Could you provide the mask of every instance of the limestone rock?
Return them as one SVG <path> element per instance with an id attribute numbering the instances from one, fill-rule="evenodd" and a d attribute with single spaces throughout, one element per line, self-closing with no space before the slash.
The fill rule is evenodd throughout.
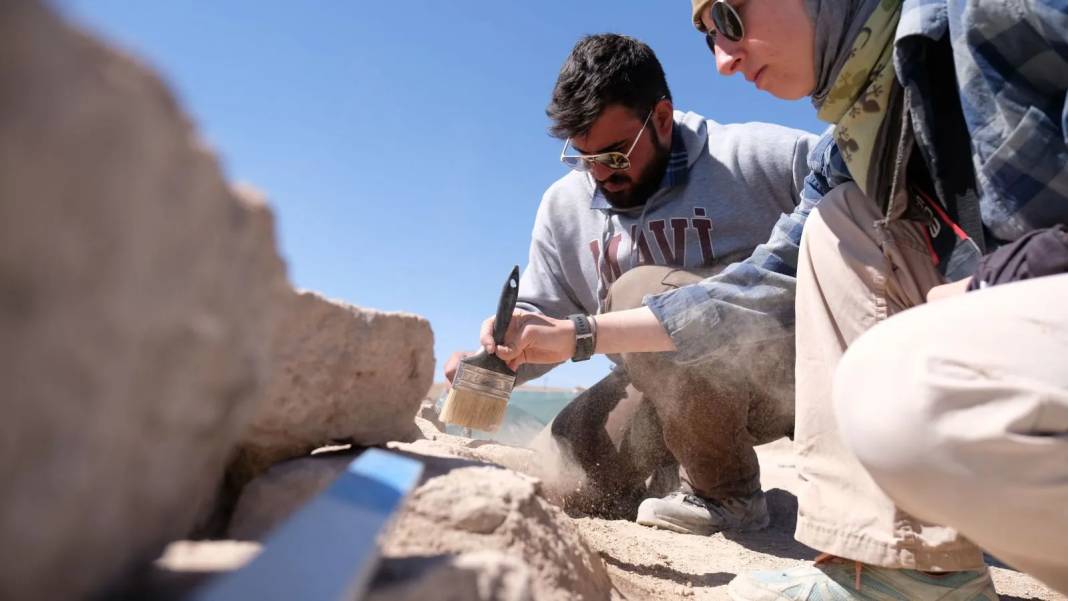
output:
<path id="1" fill-rule="evenodd" d="M 329 301 L 309 291 L 293 294 L 276 331 L 273 349 L 275 367 L 268 389 L 257 414 L 242 440 L 242 460 L 253 475 L 277 461 L 308 454 L 311 450 L 332 441 L 343 440 L 367 447 L 395 440 L 413 440 L 419 436 L 413 420 L 432 381 L 434 364 L 432 331 L 426 319 L 411 314 L 382 312 Z"/>
<path id="2" fill-rule="evenodd" d="M 442 457 L 453 457 L 502 466 L 530 476 L 540 477 L 539 463 L 542 459 L 533 450 L 481 440 L 474 440 L 442 433 L 436 434 L 424 429 L 433 437 L 409 443 L 391 443 L 387 445 L 389 449 L 418 455 Z"/>
<path id="3" fill-rule="evenodd" d="M 485 466 L 459 468 L 429 480 L 415 492 L 383 542 L 383 554 L 387 557 L 421 556 L 439 554 L 457 554 L 489 549 L 501 551 L 520 559 L 528 566 L 532 576 L 532 598 L 541 600 L 608 599 L 611 587 L 604 563 L 572 526 L 569 519 L 557 508 L 549 504 L 537 494 L 537 481 L 506 469 Z"/>
<path id="4" fill-rule="evenodd" d="M 147 68 L 72 29 L 37 2 L 14 0 L 0 3 L 0 243 L 0 409 L 0 599 L 79 599 L 102 589 L 135 565 L 153 560 L 167 542 L 185 536 L 211 500 L 227 458 L 266 383 L 275 299 L 285 283 L 283 266 L 275 249 L 270 213 L 262 205 L 246 202 L 228 187 L 213 156 L 204 149 L 167 88 Z"/>
<path id="5" fill-rule="evenodd" d="M 243 487 L 230 521 L 227 536 L 233 539 L 251 541 L 261 541 L 302 505 L 327 488 L 363 450 L 359 448 L 343 450 L 334 451 L 297 458 L 278 463 Z M 419 451 L 392 449 L 424 463 L 424 480 L 447 473 L 453 469 L 488 464 L 473 459 L 460 457 L 437 449 L 435 453 L 419 446 Z"/>
<path id="6" fill-rule="evenodd" d="M 416 489 L 381 542 L 387 566 L 408 565 L 394 575 L 396 580 L 439 582 L 456 580 L 457 591 L 470 591 L 472 579 L 481 581 L 483 576 L 464 575 L 454 566 L 433 577 L 424 565 L 415 570 L 409 564 L 419 558 L 428 560 L 486 550 L 502 553 L 518 560 L 530 573 L 531 598 L 541 600 L 608 599 L 610 586 L 604 563 L 577 532 L 569 518 L 539 495 L 540 483 L 536 479 L 477 460 L 487 447 L 501 447 L 442 434 L 443 440 L 390 445 L 392 450 L 424 462 L 424 482 Z M 295 459 L 275 466 L 246 487 L 232 521 L 229 537 L 249 540 L 259 540 L 304 502 L 328 487 L 331 480 L 358 455 L 358 451 Z M 408 582 L 402 592 L 436 590 L 428 583 Z M 508 599 L 523 598 L 519 593 L 497 596 L 483 596 L 473 595 L 442 598 Z M 395 591 L 398 599 L 416 598 Z M 442 593 L 452 595 L 456 591 L 441 589 Z"/>

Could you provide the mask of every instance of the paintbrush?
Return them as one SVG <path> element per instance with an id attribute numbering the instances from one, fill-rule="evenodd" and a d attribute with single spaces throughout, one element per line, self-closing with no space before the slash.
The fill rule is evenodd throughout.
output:
<path id="1" fill-rule="evenodd" d="M 506 363 L 494 354 L 489 354 L 483 349 L 461 361 L 453 378 L 452 387 L 446 399 L 440 417 L 445 422 L 485 431 L 496 431 L 502 422 L 517 374 L 508 367 Z M 515 266 L 503 287 L 498 305 L 493 331 L 493 338 L 497 345 L 503 344 L 518 296 L 519 268 Z"/>

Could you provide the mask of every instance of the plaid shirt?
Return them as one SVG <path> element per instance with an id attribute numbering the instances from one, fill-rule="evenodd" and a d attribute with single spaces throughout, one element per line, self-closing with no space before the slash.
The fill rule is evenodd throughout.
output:
<path id="1" fill-rule="evenodd" d="M 942 23 L 948 22 L 965 119 L 970 133 L 984 225 L 999 239 L 1014 240 L 1032 230 L 1068 222 L 1068 107 L 1068 0 L 950 0 L 946 1 L 905 2 L 917 5 L 914 12 L 940 15 Z"/>
<path id="2" fill-rule="evenodd" d="M 1037 228 L 1068 222 L 1068 103 L 1068 0 L 952 0 L 905 0 L 895 43 L 895 69 L 917 103 L 912 114 L 919 117 L 917 141 L 927 158 L 961 149 L 938 149 L 930 135 L 935 115 L 923 101 L 930 96 L 925 80 L 907 76 L 921 71 L 925 56 L 907 39 L 918 34 L 937 41 L 949 31 L 964 117 L 970 134 L 984 226 L 999 239 L 1010 240 Z M 690 364 L 730 352 L 731 347 L 793 336 L 795 279 L 802 229 L 810 211 L 829 190 L 852 179 L 828 130 L 809 156 L 810 172 L 797 209 L 777 222 L 767 243 L 760 245 L 749 258 L 698 284 L 644 299 L 676 344 L 675 361 Z"/>

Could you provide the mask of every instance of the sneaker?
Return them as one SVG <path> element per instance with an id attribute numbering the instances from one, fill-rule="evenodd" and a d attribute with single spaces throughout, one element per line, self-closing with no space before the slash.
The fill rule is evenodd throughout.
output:
<path id="1" fill-rule="evenodd" d="M 770 521 L 764 494 L 762 490 L 748 497 L 733 498 L 720 501 L 708 499 L 679 491 L 662 498 L 651 498 L 643 501 L 638 510 L 637 523 L 687 534 L 709 535 L 721 531 L 753 531 L 766 528 Z"/>
<path id="2" fill-rule="evenodd" d="M 996 601 L 998 597 L 994 589 L 988 570 L 947 573 L 943 575 L 931 575 L 921 571 L 883 568 L 831 557 L 827 562 L 781 571 L 762 571 L 742 574 L 734 578 L 728 586 L 728 595 L 735 601 Z"/>

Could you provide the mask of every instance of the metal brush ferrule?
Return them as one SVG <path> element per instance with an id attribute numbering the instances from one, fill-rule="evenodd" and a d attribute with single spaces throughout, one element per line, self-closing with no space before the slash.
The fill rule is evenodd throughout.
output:
<path id="1" fill-rule="evenodd" d="M 461 361 L 454 377 L 453 386 L 475 391 L 507 402 L 510 397 L 514 384 L 514 376 L 510 376 L 468 364 Z"/>

